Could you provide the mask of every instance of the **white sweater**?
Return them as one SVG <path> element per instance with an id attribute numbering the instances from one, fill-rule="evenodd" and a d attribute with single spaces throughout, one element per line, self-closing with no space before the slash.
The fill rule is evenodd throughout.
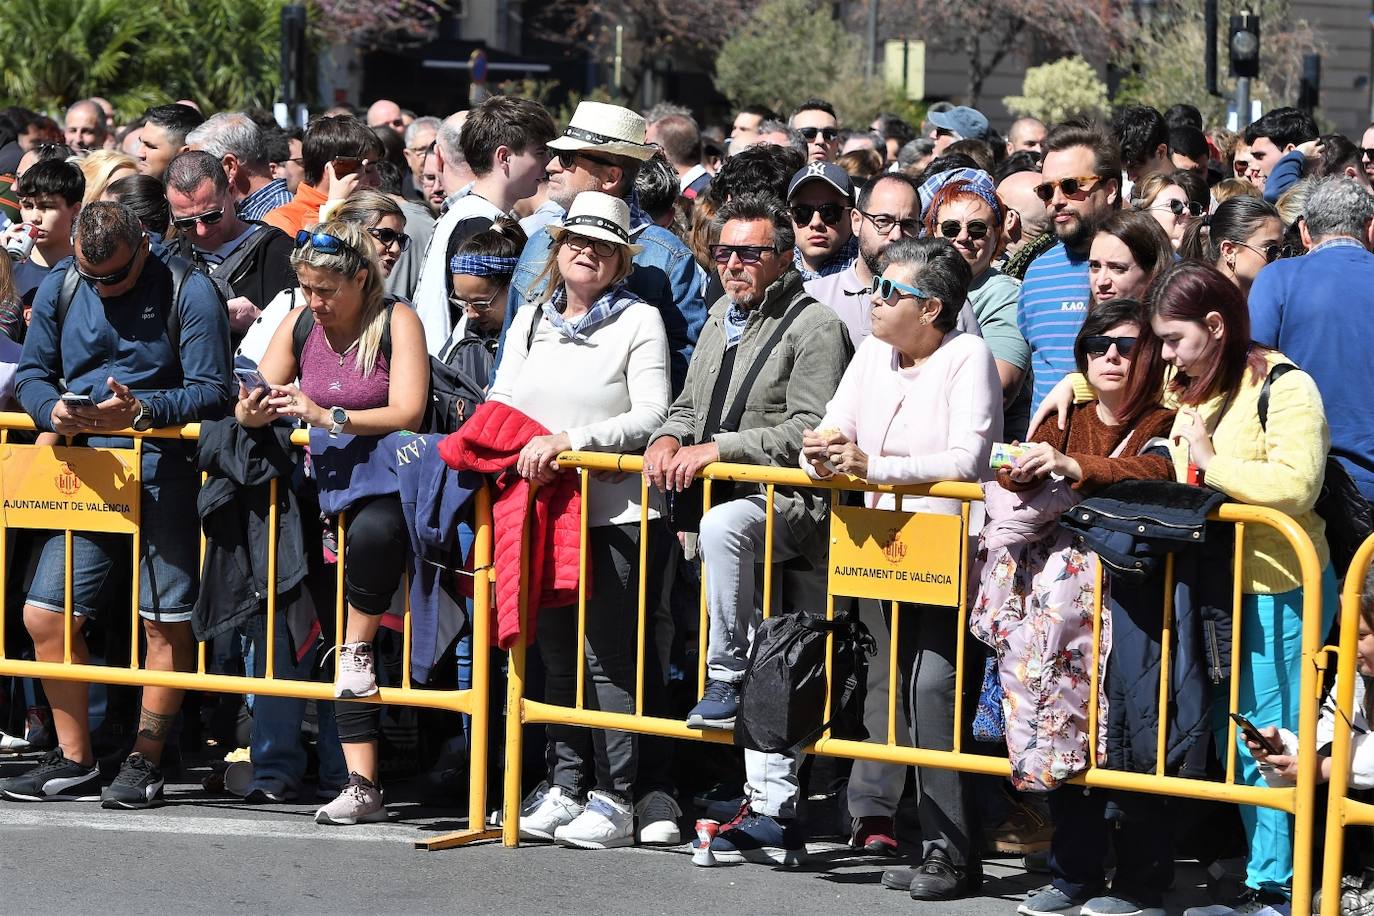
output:
<path id="1" fill-rule="evenodd" d="M 593 329 L 585 341 L 569 340 L 547 320 L 540 320 L 531 347 L 525 351 L 531 319 L 541 314 L 537 305 L 522 305 L 507 332 L 505 352 L 489 393 L 489 399 L 515 407 L 553 432 L 567 431 L 573 450 L 637 454 L 647 445 L 649 437 L 665 420 L 670 402 L 668 345 L 664 325 L 656 307 L 642 301 L 633 303 L 606 323 Z M 593 480 L 589 486 L 589 505 L 583 507 L 591 527 L 639 521 L 641 477 L 633 475 L 617 483 Z"/>

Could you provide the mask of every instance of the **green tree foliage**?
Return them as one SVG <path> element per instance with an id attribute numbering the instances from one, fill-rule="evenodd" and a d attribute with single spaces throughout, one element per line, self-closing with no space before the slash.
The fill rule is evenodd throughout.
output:
<path id="1" fill-rule="evenodd" d="M 1004 98 L 1004 103 L 1009 111 L 1020 116 L 1036 117 L 1048 125 L 1075 116 L 1104 116 L 1109 108 L 1107 88 L 1091 65 L 1080 56 L 1066 58 L 1028 69 L 1024 77 L 1022 95 Z"/>
<path id="2" fill-rule="evenodd" d="M 0 27 L 0 95 L 31 108 L 57 112 L 78 99 L 98 94 L 111 100 L 121 118 L 134 118 L 150 105 L 190 97 L 211 111 L 272 103 L 277 79 L 279 19 L 284 0 L 8 0 Z"/>

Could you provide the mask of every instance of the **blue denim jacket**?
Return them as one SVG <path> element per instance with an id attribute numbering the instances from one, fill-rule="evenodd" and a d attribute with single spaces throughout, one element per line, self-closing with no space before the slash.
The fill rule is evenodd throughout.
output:
<path id="1" fill-rule="evenodd" d="M 670 371 L 673 396 L 681 391 L 693 349 L 707 316 L 700 273 L 690 250 L 672 233 L 656 225 L 648 225 L 634 239 L 644 250 L 633 258 L 635 268 L 626 282 L 626 289 L 658 308 L 665 324 L 670 351 Z M 510 285 L 510 297 L 497 358 L 498 366 L 502 356 L 506 334 L 518 309 L 541 290 L 530 289 L 546 265 L 551 239 L 546 229 L 541 229 L 530 240 L 523 251 Z"/>

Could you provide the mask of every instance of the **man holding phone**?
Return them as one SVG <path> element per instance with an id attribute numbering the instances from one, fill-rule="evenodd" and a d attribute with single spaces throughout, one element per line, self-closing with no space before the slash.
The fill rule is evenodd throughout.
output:
<path id="1" fill-rule="evenodd" d="M 39 288 L 16 379 L 18 399 L 41 431 L 77 438 L 74 445 L 127 448 L 129 438 L 110 435 L 129 428 L 140 430 L 222 417 L 234 397 L 227 317 L 209 279 L 168 254 L 154 254 L 136 213 L 120 203 L 97 202 L 86 207 L 76 221 L 75 259 L 49 276 Z M 196 650 L 189 622 L 197 595 L 198 518 L 186 508 L 195 504 L 198 482 L 193 443 L 149 438 L 143 447 L 140 505 L 141 538 L 139 611 L 147 641 L 146 667 L 150 670 L 192 670 Z M 161 754 L 182 700 L 182 691 L 152 686 L 144 688 L 138 736 L 114 783 L 104 787 L 92 750 L 87 711 L 87 684 L 44 678 L 59 745 L 29 772 L 0 780 L 0 796 L 12 800 L 95 800 L 110 808 L 145 808 L 154 802 L 162 790 Z M 39 661 L 60 662 L 64 655 L 65 548 L 62 532 L 35 532 L 38 562 L 22 613 Z M 114 564 L 127 562 L 127 541 L 119 535 L 75 533 L 71 559 L 73 613 L 92 620 L 100 613 Z M 80 626 L 72 632 L 72 662 L 88 664 L 89 652 Z M 57 314 L 63 287 L 71 271 L 77 272 L 74 292 L 64 316 Z M 111 625 L 125 626 L 117 612 Z"/>
<path id="2" fill-rule="evenodd" d="M 344 199 L 356 188 L 376 188 L 381 180 L 376 166 L 384 154 L 381 143 L 373 132 L 356 118 L 344 116 L 318 118 L 306 131 L 301 148 L 303 179 L 290 203 L 273 210 L 264 217 L 264 222 L 280 230 L 293 240 L 297 232 L 320 223 L 320 209 L 327 201 Z"/>

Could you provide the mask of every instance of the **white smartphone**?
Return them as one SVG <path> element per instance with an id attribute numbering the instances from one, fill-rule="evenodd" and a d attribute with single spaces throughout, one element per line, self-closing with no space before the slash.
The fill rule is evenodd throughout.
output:
<path id="1" fill-rule="evenodd" d="M 68 392 L 61 395 L 61 400 L 69 406 L 89 408 L 93 408 L 97 406 L 95 402 L 90 396 Z"/>
<path id="2" fill-rule="evenodd" d="M 266 389 L 270 387 L 257 369 L 253 368 L 241 368 L 235 367 L 234 373 L 243 386 L 250 394 L 260 389 Z"/>

